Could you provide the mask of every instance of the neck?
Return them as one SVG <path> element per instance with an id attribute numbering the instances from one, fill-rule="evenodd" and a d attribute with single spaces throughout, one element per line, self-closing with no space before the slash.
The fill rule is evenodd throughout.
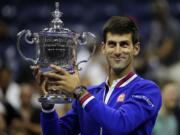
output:
<path id="1" fill-rule="evenodd" d="M 130 72 L 133 72 L 134 71 L 132 67 L 130 67 L 132 66 L 128 67 L 124 69 L 123 69 L 117 73 L 118 72 L 116 72 L 111 68 L 109 68 L 109 78 L 108 82 L 111 87 L 113 81 L 121 78 L 125 76 Z"/>

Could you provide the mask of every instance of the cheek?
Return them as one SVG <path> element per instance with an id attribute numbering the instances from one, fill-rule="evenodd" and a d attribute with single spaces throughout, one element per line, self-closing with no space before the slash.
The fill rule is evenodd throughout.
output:
<path id="1" fill-rule="evenodd" d="M 124 54 L 128 56 L 128 57 L 132 59 L 134 56 L 134 54 L 132 50 L 127 49 L 127 50 L 124 51 Z"/>
<path id="2" fill-rule="evenodd" d="M 111 48 L 107 49 L 104 51 L 104 54 L 108 56 L 109 55 L 113 54 L 113 51 L 115 51 Z"/>
<path id="3" fill-rule="evenodd" d="M 131 48 L 123 48 L 122 51 L 122 53 L 127 54 L 133 54 L 133 49 Z"/>

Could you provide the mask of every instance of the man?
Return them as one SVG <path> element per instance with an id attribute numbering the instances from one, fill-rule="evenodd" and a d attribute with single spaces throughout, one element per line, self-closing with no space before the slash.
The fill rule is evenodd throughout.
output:
<path id="1" fill-rule="evenodd" d="M 78 73 L 75 69 L 75 74 L 70 74 L 59 66 L 51 65 L 52 69 L 56 72 L 48 72 L 43 74 L 45 78 L 41 85 L 42 95 L 47 94 L 46 89 L 46 84 L 54 89 L 62 89 L 75 95 L 76 100 L 72 103 L 72 109 L 63 117 L 59 119 L 52 105 L 42 105 L 41 123 L 43 135 L 68 135 L 81 133 L 83 135 L 131 135 L 129 134 L 138 135 L 151 135 L 152 130 L 159 110 L 161 106 L 161 96 L 159 88 L 156 84 L 151 81 L 142 78 L 135 74 L 133 66 L 134 57 L 140 52 L 140 44 L 138 38 L 137 28 L 134 22 L 129 17 L 124 17 L 116 16 L 107 21 L 103 29 L 103 35 L 102 52 L 106 57 L 109 69 L 107 80 L 101 84 L 97 86 L 87 88 L 81 85 Z M 41 76 L 38 70 L 34 70 L 36 75 L 36 78 L 39 82 Z M 47 78 L 51 78 L 58 81 L 48 82 Z"/>
<path id="2" fill-rule="evenodd" d="M 14 134 L 20 134 L 22 133 L 30 135 L 40 135 L 41 133 L 40 121 L 39 114 L 41 110 L 38 108 L 32 105 L 33 90 L 34 87 L 32 87 L 31 83 L 24 83 L 20 85 L 20 103 L 21 105 L 19 110 L 20 118 L 16 118 L 11 127 L 11 133 Z"/>
<path id="3" fill-rule="evenodd" d="M 174 82 L 170 80 L 164 81 L 161 86 L 162 93 L 162 97 L 163 103 L 158 116 L 156 122 L 153 132 L 153 135 L 178 135 L 178 119 L 177 119 L 175 114 L 174 111 L 177 105 L 178 97 L 178 85 Z"/>

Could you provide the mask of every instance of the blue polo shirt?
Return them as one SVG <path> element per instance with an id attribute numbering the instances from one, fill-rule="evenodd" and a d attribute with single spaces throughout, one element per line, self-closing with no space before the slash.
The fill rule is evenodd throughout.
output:
<path id="1" fill-rule="evenodd" d="M 55 110 L 48 112 L 41 112 L 41 123 L 43 135 L 75 135 L 81 133 L 81 135 L 151 135 L 159 110 L 161 106 L 161 95 L 159 87 L 153 82 L 142 78 L 133 73 L 129 73 L 128 75 L 118 80 L 114 81 L 111 87 L 107 86 L 107 82 L 104 82 L 98 86 L 96 86 L 89 88 L 89 95 L 80 100 L 82 101 L 74 100 L 71 110 L 63 117 L 59 119 Z"/>

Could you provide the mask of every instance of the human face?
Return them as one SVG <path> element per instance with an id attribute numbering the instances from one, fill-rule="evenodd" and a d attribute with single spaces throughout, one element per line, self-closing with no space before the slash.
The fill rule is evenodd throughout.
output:
<path id="1" fill-rule="evenodd" d="M 178 94 L 177 91 L 178 89 L 176 85 L 172 83 L 173 84 L 167 84 L 163 89 L 163 94 L 162 92 L 163 98 L 163 103 L 167 109 L 171 110 L 172 109 L 176 106 L 177 100 L 178 96 L 177 98 Z"/>
<path id="2" fill-rule="evenodd" d="M 103 53 L 106 57 L 107 61 L 109 65 L 112 70 L 119 73 L 125 69 L 130 69 L 131 71 L 132 65 L 132 64 L 134 56 L 138 55 L 140 49 L 139 42 L 133 45 L 132 38 L 132 37 L 131 33 L 123 34 L 115 34 L 108 32 L 106 36 L 106 41 L 107 42 L 103 43 L 102 50 Z"/>

